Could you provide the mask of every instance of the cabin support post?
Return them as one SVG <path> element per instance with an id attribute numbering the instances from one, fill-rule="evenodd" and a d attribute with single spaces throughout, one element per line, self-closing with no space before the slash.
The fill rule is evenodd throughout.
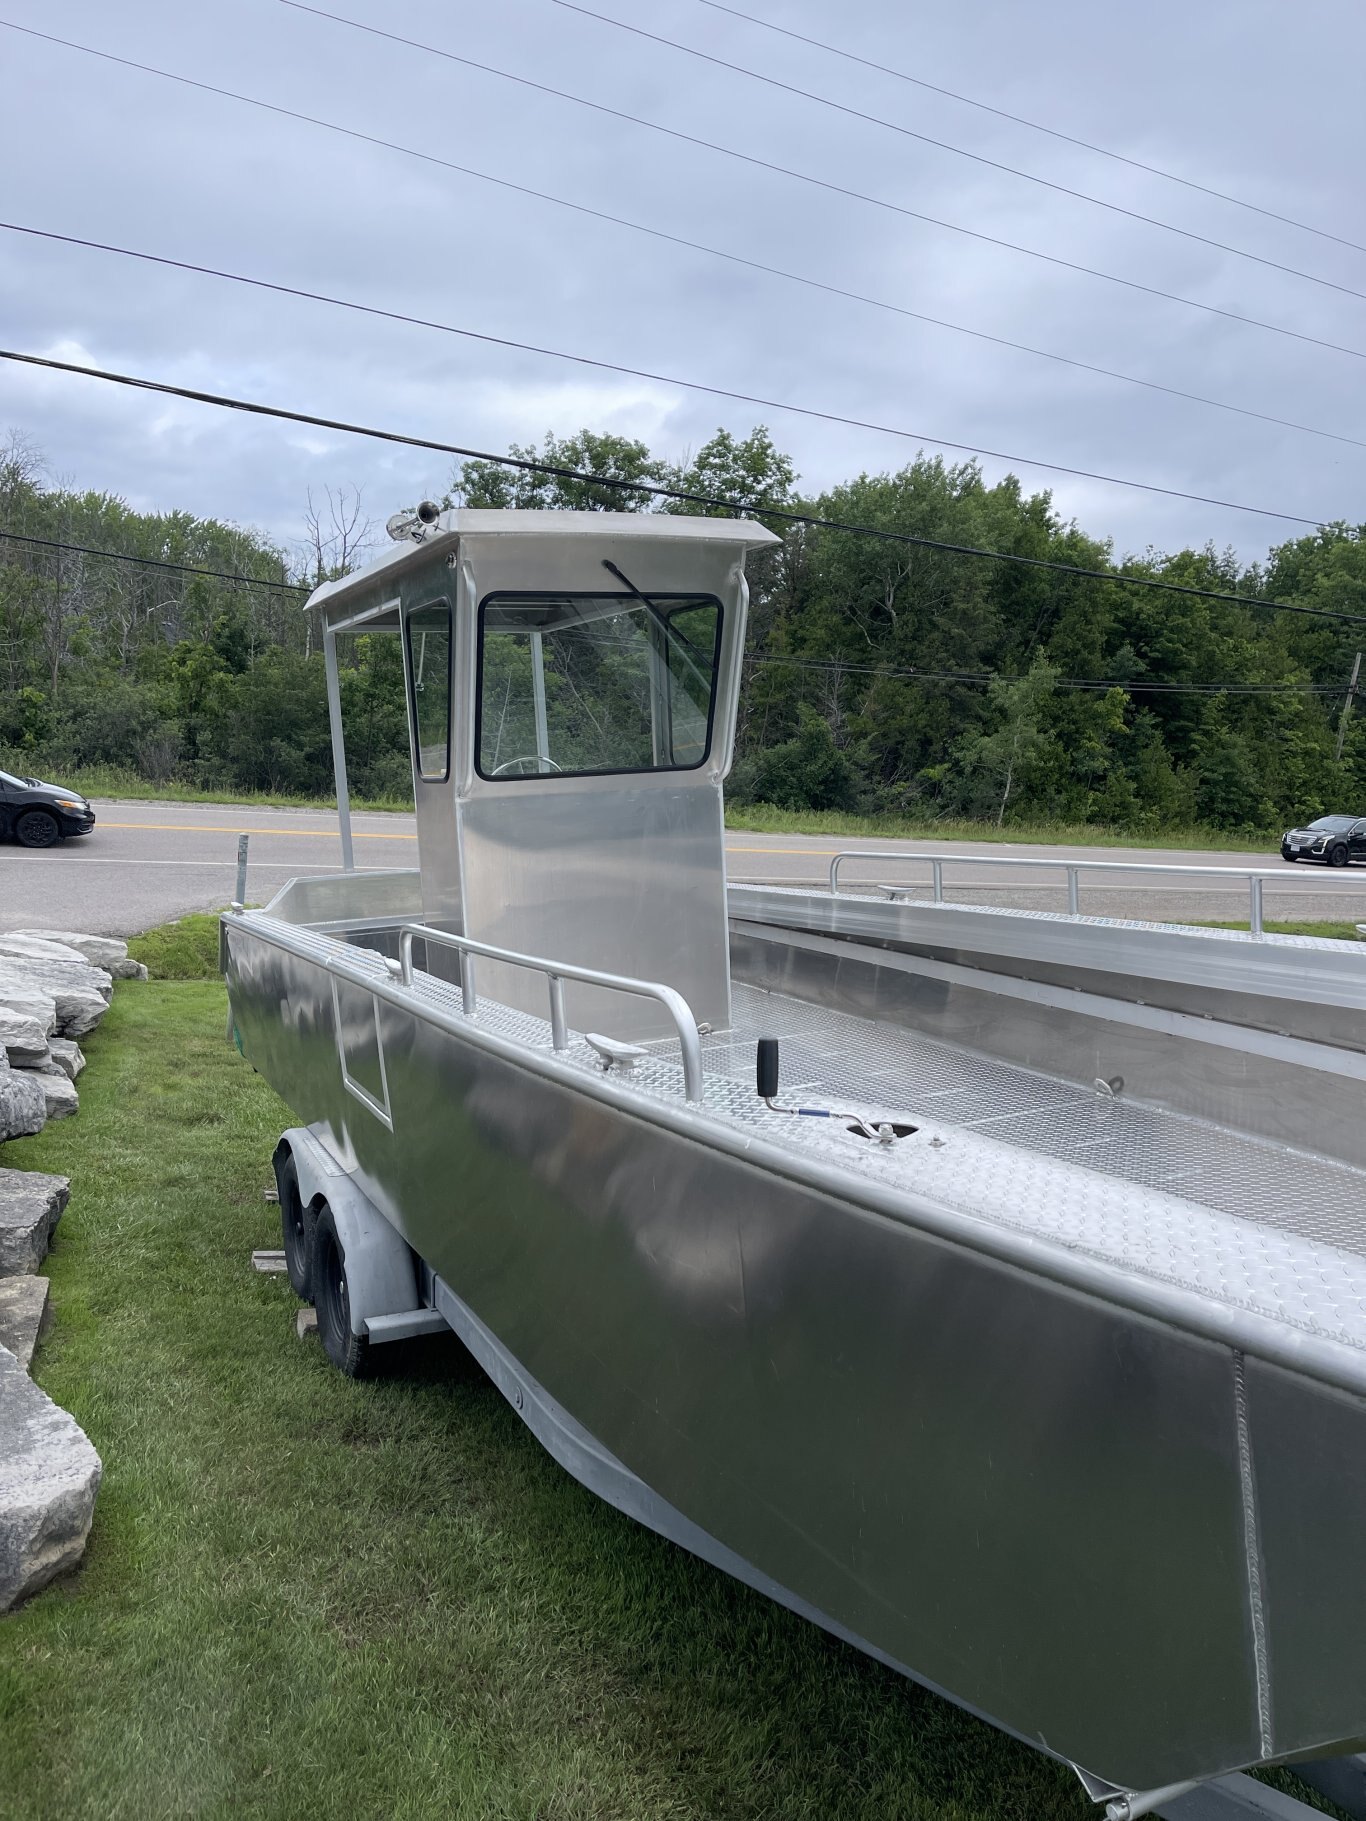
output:
<path id="1" fill-rule="evenodd" d="M 550 757 L 542 638 L 540 632 L 532 632 L 530 637 L 536 753 L 539 771 L 548 771 Z"/>
<path id="2" fill-rule="evenodd" d="M 343 867 L 346 872 L 355 871 L 343 732 L 335 629 L 325 626 L 323 634 L 327 696 Z"/>

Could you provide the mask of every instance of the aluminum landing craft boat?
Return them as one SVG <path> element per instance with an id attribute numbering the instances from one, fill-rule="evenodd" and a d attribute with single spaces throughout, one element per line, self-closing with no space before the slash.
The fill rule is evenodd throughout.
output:
<path id="1" fill-rule="evenodd" d="M 402 643 L 414 766 L 420 867 L 295 880 L 263 911 L 225 915 L 221 939 L 236 1041 L 300 1117 L 276 1153 L 292 1277 L 315 1300 L 329 1353 L 351 1371 L 382 1341 L 449 1324 L 568 1471 L 646 1524 L 1077 1769 L 1116 1815 L 1144 1813 L 1168 1787 L 1270 1762 L 1346 1754 L 1366 1742 L 1366 956 L 1353 944 L 956 905 L 912 900 L 870 882 L 829 892 L 725 885 L 721 786 L 730 761 L 747 598 L 743 557 L 772 539 L 757 524 L 666 516 L 456 512 L 424 524 L 367 569 L 320 589 L 347 866 L 352 865 L 335 649 L 340 631 L 392 632 Z"/>

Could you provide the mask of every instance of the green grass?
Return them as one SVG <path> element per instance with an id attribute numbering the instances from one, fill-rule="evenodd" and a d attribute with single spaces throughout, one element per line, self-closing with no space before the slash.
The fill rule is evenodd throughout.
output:
<path id="1" fill-rule="evenodd" d="M 130 957 L 147 965 L 152 979 L 179 981 L 215 979 L 219 976 L 218 953 L 219 917 L 212 913 L 192 913 L 129 940 Z"/>
<path id="2" fill-rule="evenodd" d="M 1263 920 L 1265 932 L 1275 934 L 1316 936 L 1324 938 L 1355 941 L 1363 940 L 1354 921 L 1328 920 Z M 1194 926 L 1199 927 L 1245 930 L 1249 928 L 1248 919 L 1240 921 L 1199 921 Z"/>
<path id="3" fill-rule="evenodd" d="M 940 820 L 892 815 L 863 815 L 831 811 L 789 811 L 762 804 L 738 805 L 726 804 L 726 821 L 728 830 L 880 839 L 915 839 L 951 842 L 1084 845 L 1244 852 L 1272 848 L 1278 853 L 1281 831 L 1245 830 L 1234 832 L 1197 826 L 1140 832 L 1118 830 L 1095 824 L 1045 821 L 996 825 L 994 821 Z"/>
<path id="4" fill-rule="evenodd" d="M 218 982 L 121 983 L 105 1025 L 88 1039 L 79 1117 L 3 1149 L 4 1164 L 68 1173 L 73 1195 L 49 1263 L 57 1319 L 34 1364 L 38 1380 L 85 1426 L 106 1466 L 84 1568 L 0 1623 L 0 1817 L 7 1821 L 229 1816 L 681 1821 L 691 1817 L 1083 1821 L 1087 1806 L 1070 1773 L 972 1720 L 621 1517 L 566 1477 L 453 1339 L 394 1350 L 380 1379 L 358 1385 L 335 1374 L 315 1340 L 296 1341 L 287 1282 L 250 1271 L 250 1249 L 279 1243 L 276 1212 L 261 1200 L 272 1146 L 290 1113 L 224 1041 L 224 995 Z"/>
<path id="5" fill-rule="evenodd" d="M 335 798 L 233 789 L 203 789 L 177 780 L 161 784 L 151 783 L 130 769 L 108 766 L 78 767 L 57 767 L 49 780 L 73 789 L 86 797 L 118 800 L 243 805 L 267 808 L 336 810 Z M 351 798 L 353 811 L 412 813 L 414 805 L 411 796 L 400 798 Z"/>

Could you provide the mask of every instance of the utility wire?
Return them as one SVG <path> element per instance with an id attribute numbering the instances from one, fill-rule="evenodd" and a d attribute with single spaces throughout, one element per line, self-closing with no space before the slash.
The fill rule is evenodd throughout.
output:
<path id="1" fill-rule="evenodd" d="M 1056 560 L 962 544 L 830 518 L 756 499 L 739 500 L 701 491 L 600 475 L 528 457 L 497 454 L 409 434 L 336 419 L 19 351 L 0 349 L 0 359 L 280 421 L 298 423 L 405 447 L 411 447 L 607 489 L 701 506 L 722 513 L 743 517 L 756 515 L 815 530 L 862 536 L 889 543 L 993 561 L 1009 565 L 1249 608 L 1289 613 L 1337 622 L 1366 624 L 1366 615 L 1300 605 L 1060 562 Z"/>
<path id="2" fill-rule="evenodd" d="M 1277 222 L 1359 252 L 1366 252 L 1366 246 L 1253 202 L 1052 127 L 866 57 L 715 0 L 698 0 L 699 4 L 768 31 L 821 50 L 845 60 L 1047 136 Z"/>
<path id="3" fill-rule="evenodd" d="M 1201 395 L 994 335 L 742 256 L 711 247 L 656 229 L 517 185 L 509 185 L 525 194 L 562 206 L 778 278 L 980 340 L 1179 399 L 1353 447 L 1366 448 L 1365 440 Z M 158 263 L 178 269 L 215 273 L 211 269 L 111 244 L 18 223 L 0 222 L 0 230 Z M 419 320 L 374 308 L 374 313 L 409 323 Z M 371 307 L 339 299 L 327 300 L 347 307 L 367 310 Z"/>
<path id="4" fill-rule="evenodd" d="M 1366 351 L 1113 274 L 908 208 L 903 205 L 585 100 L 581 104 L 769 172 L 991 245 L 1182 306 L 1358 360 L 1366 360 Z M 0 19 L 1 27 L 126 68 L 167 80 L 432 165 L 630 227 L 638 225 L 485 173 L 431 153 L 424 152 L 342 124 L 206 82 Z M 574 101 L 581 99 L 523 78 L 508 77 L 522 85 Z M 419 43 L 420 50 L 459 61 L 454 55 Z"/>
<path id="5" fill-rule="evenodd" d="M 977 339 L 1186 400 L 1359 447 L 1366 447 L 1366 442 L 1168 386 L 978 330 L 727 251 L 705 245 L 659 229 L 458 165 L 462 173 L 656 238 L 786 280 Z M 711 145 L 626 113 L 438 47 L 295 0 L 282 0 L 283 4 L 374 36 L 508 81 L 695 144 Z"/>
<path id="6" fill-rule="evenodd" d="M 618 374 L 841 426 L 852 427 L 932 446 L 1121 487 L 1305 525 L 1320 525 L 1322 519 L 1239 503 L 1162 486 L 940 438 L 922 432 L 848 416 L 597 358 L 391 311 L 218 268 L 198 265 L 102 243 L 84 242 L 88 246 L 127 257 L 175 267 L 235 283 L 429 329 L 465 339 Z"/>
<path id="7" fill-rule="evenodd" d="M 775 654 L 749 653 L 742 657 L 743 663 L 898 679 L 950 681 L 966 684 L 1012 683 L 1024 680 L 1023 676 L 992 672 L 959 672 L 910 667 L 889 667 Z M 0 529 L 0 539 L 57 552 L 65 552 L 198 576 L 304 594 L 312 593 L 311 585 L 275 581 L 168 560 L 96 548 L 66 540 L 46 539 Z M 1265 694 L 1297 692 L 1337 695 L 1341 689 L 1339 684 L 1285 683 L 1227 683 L 1183 684 L 1117 679 L 1060 678 L 1055 679 L 1055 687 L 1079 690 L 1121 690 L 1185 694 Z"/>
<path id="8" fill-rule="evenodd" d="M 552 4 L 659 45 L 665 46 L 711 65 L 819 105 L 850 118 L 870 124 L 1038 186 L 1278 272 L 1366 301 L 1366 292 L 1243 249 L 1018 168 L 782 80 L 762 71 L 752 69 L 579 4 L 577 0 L 551 0 Z M 311 11 L 319 10 L 301 5 L 301 0 L 281 0 L 285 4 Z"/>
<path id="9" fill-rule="evenodd" d="M 1149 693 L 1191 695 L 1237 694 L 1250 696 L 1304 693 L 1336 697 L 1341 691 L 1341 684 L 1239 682 L 1192 684 L 1164 682 L 1145 683 L 1137 679 L 1096 679 L 1055 677 L 1053 687 L 1079 691 L 1108 691 L 1116 688 L 1129 693 Z M 770 653 L 749 653 L 743 659 L 744 663 L 825 672 L 834 672 L 913 681 L 946 681 L 968 685 L 986 685 L 996 682 L 1011 684 L 1027 680 L 1025 675 L 994 672 L 966 672 L 908 667 L 891 667 L 803 658 Z"/>
<path id="10" fill-rule="evenodd" d="M 0 539 L 55 551 L 62 551 L 118 561 L 281 591 L 307 594 L 311 592 L 310 585 L 250 576 L 240 573 L 222 571 L 173 561 L 90 547 L 67 541 L 41 538 L 0 529 Z"/>

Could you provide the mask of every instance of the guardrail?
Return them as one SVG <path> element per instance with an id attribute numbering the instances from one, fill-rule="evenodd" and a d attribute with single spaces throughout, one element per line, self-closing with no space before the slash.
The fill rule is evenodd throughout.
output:
<path id="1" fill-rule="evenodd" d="M 478 1004 L 473 958 L 477 956 L 541 973 L 547 978 L 553 1048 L 560 1052 L 568 1047 L 568 1029 L 564 1006 L 563 983 L 566 979 L 657 1001 L 669 1012 L 679 1037 L 686 1100 L 699 1103 L 703 1097 L 703 1071 L 700 1039 L 695 1018 L 685 998 L 667 985 L 610 974 L 568 963 L 509 951 L 484 942 L 411 923 L 400 930 L 400 977 L 406 988 L 414 986 L 412 952 L 415 939 L 448 947 L 462 954 L 461 985 L 463 1011 L 469 1016 L 476 1016 Z"/>
<path id="2" fill-rule="evenodd" d="M 1211 866 L 1113 861 L 1068 861 L 1052 858 L 1005 857 L 965 854 L 940 855 L 848 850 L 835 854 L 830 863 L 830 891 L 838 896 L 840 865 L 854 860 L 930 865 L 933 903 L 947 903 L 944 894 L 944 865 L 1059 869 L 1067 874 L 1068 916 L 1080 916 L 1080 873 L 1115 872 L 1243 880 L 1248 886 L 1250 932 L 1255 938 L 1263 935 L 1263 882 L 1267 879 L 1286 879 L 1285 873 L 1274 869 L 1247 869 Z"/>

